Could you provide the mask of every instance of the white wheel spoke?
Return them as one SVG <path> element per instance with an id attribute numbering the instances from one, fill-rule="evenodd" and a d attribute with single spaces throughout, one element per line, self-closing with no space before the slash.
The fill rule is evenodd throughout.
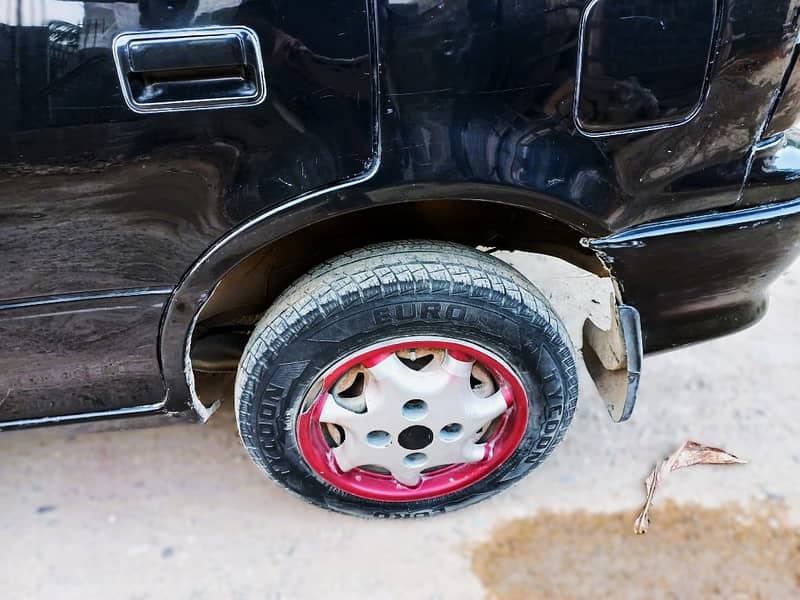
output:
<path id="1" fill-rule="evenodd" d="M 342 445 L 333 449 L 333 453 L 337 464 L 340 470 L 346 472 L 360 466 L 360 462 L 357 458 L 353 456 L 351 450 L 353 445 L 347 444 L 342 444 Z"/>
<path id="2" fill-rule="evenodd" d="M 446 354 L 441 365 L 442 370 L 448 373 L 457 379 L 463 379 L 469 382 L 474 362 L 473 360 L 467 361 L 462 361 L 455 358 L 451 354 Z"/>
<path id="3" fill-rule="evenodd" d="M 319 418 L 321 422 L 335 424 L 347 429 L 357 427 L 358 422 L 363 420 L 363 414 L 356 413 L 341 406 L 336 402 L 332 396 L 328 395 L 323 400 L 324 404 Z"/>
<path id="4" fill-rule="evenodd" d="M 364 457 L 359 444 L 346 443 L 333 449 L 333 455 L 336 459 L 336 463 L 342 471 L 349 471 L 363 465 L 369 464 L 369 459 Z"/>
<path id="5" fill-rule="evenodd" d="M 485 456 L 485 444 L 470 444 L 465 446 L 464 446 L 462 454 L 464 461 L 471 463 L 482 461 Z"/>
<path id="6" fill-rule="evenodd" d="M 480 428 L 480 425 L 490 422 L 504 413 L 508 408 L 505 398 L 502 393 L 499 391 L 486 398 L 473 398 L 466 408 L 466 412 L 465 416 L 472 422 L 480 424 L 476 430 Z"/>
<path id="7" fill-rule="evenodd" d="M 396 354 L 391 354 L 378 363 L 367 368 L 370 375 L 380 382 L 384 380 L 395 381 L 399 382 L 413 372 L 400 360 Z"/>
<path id="8" fill-rule="evenodd" d="M 414 487 L 419 484 L 421 477 L 420 472 L 406 467 L 400 467 L 391 471 L 392 476 L 399 482 L 410 487 Z"/>

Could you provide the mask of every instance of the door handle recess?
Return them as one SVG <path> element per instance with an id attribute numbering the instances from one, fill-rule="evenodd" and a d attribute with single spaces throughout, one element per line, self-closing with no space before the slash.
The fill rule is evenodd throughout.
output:
<path id="1" fill-rule="evenodd" d="M 113 55 L 125 102 L 132 111 L 142 113 L 252 106 L 263 102 L 266 96 L 266 85 L 260 47 L 256 33 L 248 27 L 230 27 L 120 33 L 113 41 Z"/>

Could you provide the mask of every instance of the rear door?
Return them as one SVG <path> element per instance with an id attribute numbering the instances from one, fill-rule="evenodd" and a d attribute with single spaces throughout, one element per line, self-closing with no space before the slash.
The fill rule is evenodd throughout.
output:
<path id="1" fill-rule="evenodd" d="M 9 0 L 0 6 L 0 254 L 0 337 L 0 421 L 125 409 L 160 403 L 164 395 L 156 356 L 160 313 L 173 287 L 206 247 L 243 219 L 306 192 L 357 176 L 366 170 L 373 159 L 374 134 L 369 14 L 365 0 L 147 0 L 129 1 Z"/>

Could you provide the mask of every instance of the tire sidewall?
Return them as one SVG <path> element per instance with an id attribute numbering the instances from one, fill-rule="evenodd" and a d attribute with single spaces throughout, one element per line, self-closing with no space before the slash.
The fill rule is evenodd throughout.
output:
<path id="1" fill-rule="evenodd" d="M 450 293 L 427 293 L 413 296 L 381 297 L 340 308 L 336 313 L 323 315 L 321 311 L 282 337 L 280 344 L 266 342 L 272 331 L 267 326 L 249 348 L 254 366 L 242 384 L 238 417 L 242 440 L 257 463 L 282 485 L 313 503 L 345 513 L 376 517 L 413 517 L 451 510 L 476 502 L 511 485 L 544 460 L 561 438 L 572 416 L 577 392 L 574 363 L 568 342 L 546 317 L 519 302 L 509 302 L 497 307 L 477 298 L 455 297 Z M 466 488 L 440 497 L 410 502 L 384 502 L 361 498 L 344 492 L 323 481 L 308 465 L 301 455 L 296 438 L 297 418 L 311 387 L 334 364 L 370 346 L 409 337 L 450 338 L 476 345 L 502 358 L 520 379 L 528 395 L 529 410 L 527 427 L 523 439 L 510 458 L 487 476 Z"/>

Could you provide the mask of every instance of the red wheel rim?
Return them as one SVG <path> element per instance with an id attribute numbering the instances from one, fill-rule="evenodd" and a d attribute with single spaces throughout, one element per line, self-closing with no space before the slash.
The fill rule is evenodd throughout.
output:
<path id="1" fill-rule="evenodd" d="M 481 480 L 493 472 L 509 458 L 518 447 L 526 431 L 528 415 L 528 398 L 520 379 L 501 359 L 474 345 L 442 338 L 410 338 L 400 341 L 391 341 L 361 350 L 333 366 L 321 378 L 322 384 L 314 398 L 306 400 L 304 409 L 298 417 L 296 427 L 298 445 L 303 458 L 319 478 L 338 489 L 361 498 L 387 502 L 406 502 L 432 499 L 462 490 Z M 346 469 L 341 468 L 336 456 L 338 450 L 331 446 L 323 431 L 325 421 L 321 419 L 327 403 L 335 403 L 331 391 L 341 377 L 355 367 L 374 368 L 397 353 L 420 348 L 440 350 L 453 360 L 468 363 L 474 361 L 491 374 L 497 388 L 493 396 L 501 394 L 505 405 L 503 413 L 493 419 L 488 438 L 471 443 L 466 438 L 462 444 L 472 450 L 471 462 L 462 462 L 420 471 L 418 483 L 411 485 L 401 483 L 395 476 L 357 466 Z M 414 448 L 401 447 L 398 430 L 395 426 L 390 435 L 395 448 L 393 452 L 410 452 Z M 434 431 L 434 441 L 430 442 L 429 448 L 447 448 Z M 356 434 L 344 428 L 345 442 L 351 434 L 355 443 Z M 473 446 L 480 446 L 483 454 L 477 459 Z M 403 477 L 413 477 L 413 470 L 409 469 L 410 476 L 404 473 Z M 394 414 L 394 408 L 390 406 L 387 410 Z M 428 429 L 422 424 L 416 429 Z"/>

